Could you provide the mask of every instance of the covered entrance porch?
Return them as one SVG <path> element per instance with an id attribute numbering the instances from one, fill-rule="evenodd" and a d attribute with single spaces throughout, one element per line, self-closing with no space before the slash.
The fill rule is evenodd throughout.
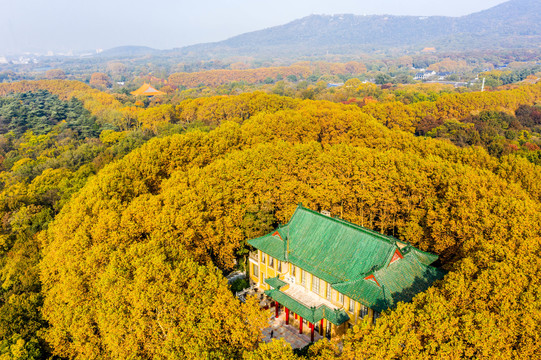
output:
<path id="1" fill-rule="evenodd" d="M 299 334 L 309 334 L 311 343 L 316 340 L 316 334 L 322 337 L 330 338 L 337 335 L 339 328 L 345 327 L 345 323 L 350 319 L 345 311 L 335 306 L 330 302 L 311 292 L 306 290 L 303 286 L 286 283 L 277 277 L 266 280 L 273 289 L 265 291 L 266 295 L 273 299 L 274 303 L 275 318 L 283 317 L 285 325 L 297 327 Z"/>
<path id="2" fill-rule="evenodd" d="M 316 342 L 325 338 L 315 331 L 314 335 L 314 339 L 312 342 L 311 339 L 309 329 L 306 325 L 303 328 L 303 333 L 299 333 L 299 329 L 298 322 L 293 324 L 291 320 L 288 325 L 285 322 L 285 312 L 283 308 L 280 308 L 279 317 L 275 319 L 275 308 L 273 307 L 268 310 L 269 318 L 268 327 L 263 330 L 263 342 L 269 342 L 275 339 L 283 339 L 290 344 L 293 349 L 300 349 L 314 342 Z"/>

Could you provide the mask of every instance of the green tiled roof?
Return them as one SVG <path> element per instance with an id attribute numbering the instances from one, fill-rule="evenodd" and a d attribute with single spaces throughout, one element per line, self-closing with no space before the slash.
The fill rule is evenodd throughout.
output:
<path id="1" fill-rule="evenodd" d="M 421 251 L 421 250 L 411 247 L 412 251 L 416 257 L 418 261 L 425 265 L 429 265 L 436 261 L 439 257 L 437 255 Z"/>
<path id="2" fill-rule="evenodd" d="M 339 292 L 365 305 L 378 311 L 375 307 L 377 305 L 388 305 L 382 288 L 372 281 L 362 278 L 357 280 L 343 283 L 333 284 L 332 287 Z"/>
<path id="3" fill-rule="evenodd" d="M 279 277 L 275 277 L 273 278 L 269 278 L 265 280 L 266 283 L 275 289 L 279 290 L 281 287 L 286 285 L 289 284 L 279 279 Z"/>
<path id="4" fill-rule="evenodd" d="M 328 282 L 334 289 L 375 310 L 380 311 L 394 305 L 399 301 L 410 301 L 415 294 L 428 288 L 434 280 L 443 278 L 444 272 L 428 266 L 439 258 L 438 256 L 417 249 L 399 240 L 337 218 L 328 217 L 299 205 L 289 222 L 271 234 L 248 241 L 252 246 L 282 261 L 287 261 Z M 389 266 L 390 261 L 398 249 L 403 257 Z M 364 279 L 373 274 L 377 282 Z"/>
<path id="5" fill-rule="evenodd" d="M 311 269 L 306 270 L 328 282 L 333 283 L 338 281 L 342 282 L 352 280 L 378 267 L 383 266 L 388 254 L 396 248 L 395 244 L 387 237 L 356 225 L 309 210 L 299 206 L 288 224 L 290 245 L 290 261 L 300 260 L 311 265 Z"/>
<path id="6" fill-rule="evenodd" d="M 364 278 L 354 281 L 332 285 L 334 289 L 352 298 L 377 311 L 381 311 L 393 306 L 400 301 L 409 301 L 418 293 L 426 290 L 436 280 L 442 279 L 445 274 L 444 271 L 422 264 L 417 258 L 415 252 L 405 254 L 404 258 L 384 268 L 373 273 L 375 279 L 380 285 L 376 284 L 373 280 L 365 280 Z"/>
<path id="7" fill-rule="evenodd" d="M 345 311 L 341 309 L 333 310 L 324 305 L 317 308 L 313 307 L 308 307 L 282 292 L 275 289 L 265 291 L 265 294 L 269 296 L 282 305 L 286 307 L 293 312 L 299 315 L 304 319 L 314 324 L 324 318 L 338 326 L 349 320 L 349 317 Z"/>
<path id="8" fill-rule="evenodd" d="M 273 236 L 271 233 L 262 237 L 250 240 L 249 243 L 251 245 L 265 253 L 277 259 L 282 261 L 286 261 L 285 255 L 284 242 L 277 236 Z"/>

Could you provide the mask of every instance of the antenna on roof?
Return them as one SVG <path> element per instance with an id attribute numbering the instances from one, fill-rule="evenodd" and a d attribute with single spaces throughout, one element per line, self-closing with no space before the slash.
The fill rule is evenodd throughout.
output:
<path id="1" fill-rule="evenodd" d="M 288 260 L 289 250 L 290 252 L 289 247 L 289 225 L 288 228 L 288 233 L 286 237 L 286 251 L 285 256 L 286 262 L 290 261 Z"/>

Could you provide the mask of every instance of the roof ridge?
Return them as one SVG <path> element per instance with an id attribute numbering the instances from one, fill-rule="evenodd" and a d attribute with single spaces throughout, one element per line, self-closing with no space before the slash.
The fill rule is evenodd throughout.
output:
<path id="1" fill-rule="evenodd" d="M 253 241 L 261 239 L 267 237 L 272 236 L 272 233 L 268 233 L 270 234 L 266 234 L 249 240 L 249 241 Z"/>
<path id="2" fill-rule="evenodd" d="M 436 254 L 426 251 L 422 250 L 413 246 L 410 244 L 407 245 L 411 248 L 415 250 L 414 251 L 429 255 L 434 255 Z M 412 250 L 408 251 L 411 252 L 411 251 Z"/>
<path id="3" fill-rule="evenodd" d="M 328 216 L 322 214 L 316 211 L 305 207 L 300 203 L 295 211 L 294 216 L 297 211 L 300 208 L 323 218 L 332 220 L 341 224 L 352 228 L 356 230 L 362 231 L 368 233 L 377 237 L 381 240 L 385 241 L 391 244 L 396 245 L 396 241 L 403 242 L 398 239 L 391 236 L 380 233 L 374 230 L 370 229 L 364 227 L 353 223 L 338 217 Z M 293 217 L 292 215 L 290 222 Z"/>
<path id="4" fill-rule="evenodd" d="M 336 285 L 344 285 L 356 283 L 360 281 L 366 281 L 362 276 L 366 275 L 365 277 L 373 273 L 371 272 L 367 273 L 365 273 L 359 278 L 353 280 L 349 280 L 341 282 L 336 282 L 338 283 L 331 284 L 331 288 L 332 287 Z"/>

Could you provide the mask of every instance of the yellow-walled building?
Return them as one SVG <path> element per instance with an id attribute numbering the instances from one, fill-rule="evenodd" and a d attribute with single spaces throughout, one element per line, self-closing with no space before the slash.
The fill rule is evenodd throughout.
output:
<path id="1" fill-rule="evenodd" d="M 352 325 L 368 316 L 373 321 L 381 311 L 393 306 L 399 301 L 409 301 L 416 293 L 426 290 L 434 280 L 443 278 L 444 271 L 430 266 L 439 256 L 421 251 L 402 241 L 345 221 L 307 209 L 299 205 L 289 222 L 268 235 L 248 241 L 257 251 L 251 253 L 249 259 L 250 280 L 286 311 L 286 323 L 298 323 L 301 333 L 303 324 L 312 332 L 317 331 L 328 338 L 341 335 Z"/>

